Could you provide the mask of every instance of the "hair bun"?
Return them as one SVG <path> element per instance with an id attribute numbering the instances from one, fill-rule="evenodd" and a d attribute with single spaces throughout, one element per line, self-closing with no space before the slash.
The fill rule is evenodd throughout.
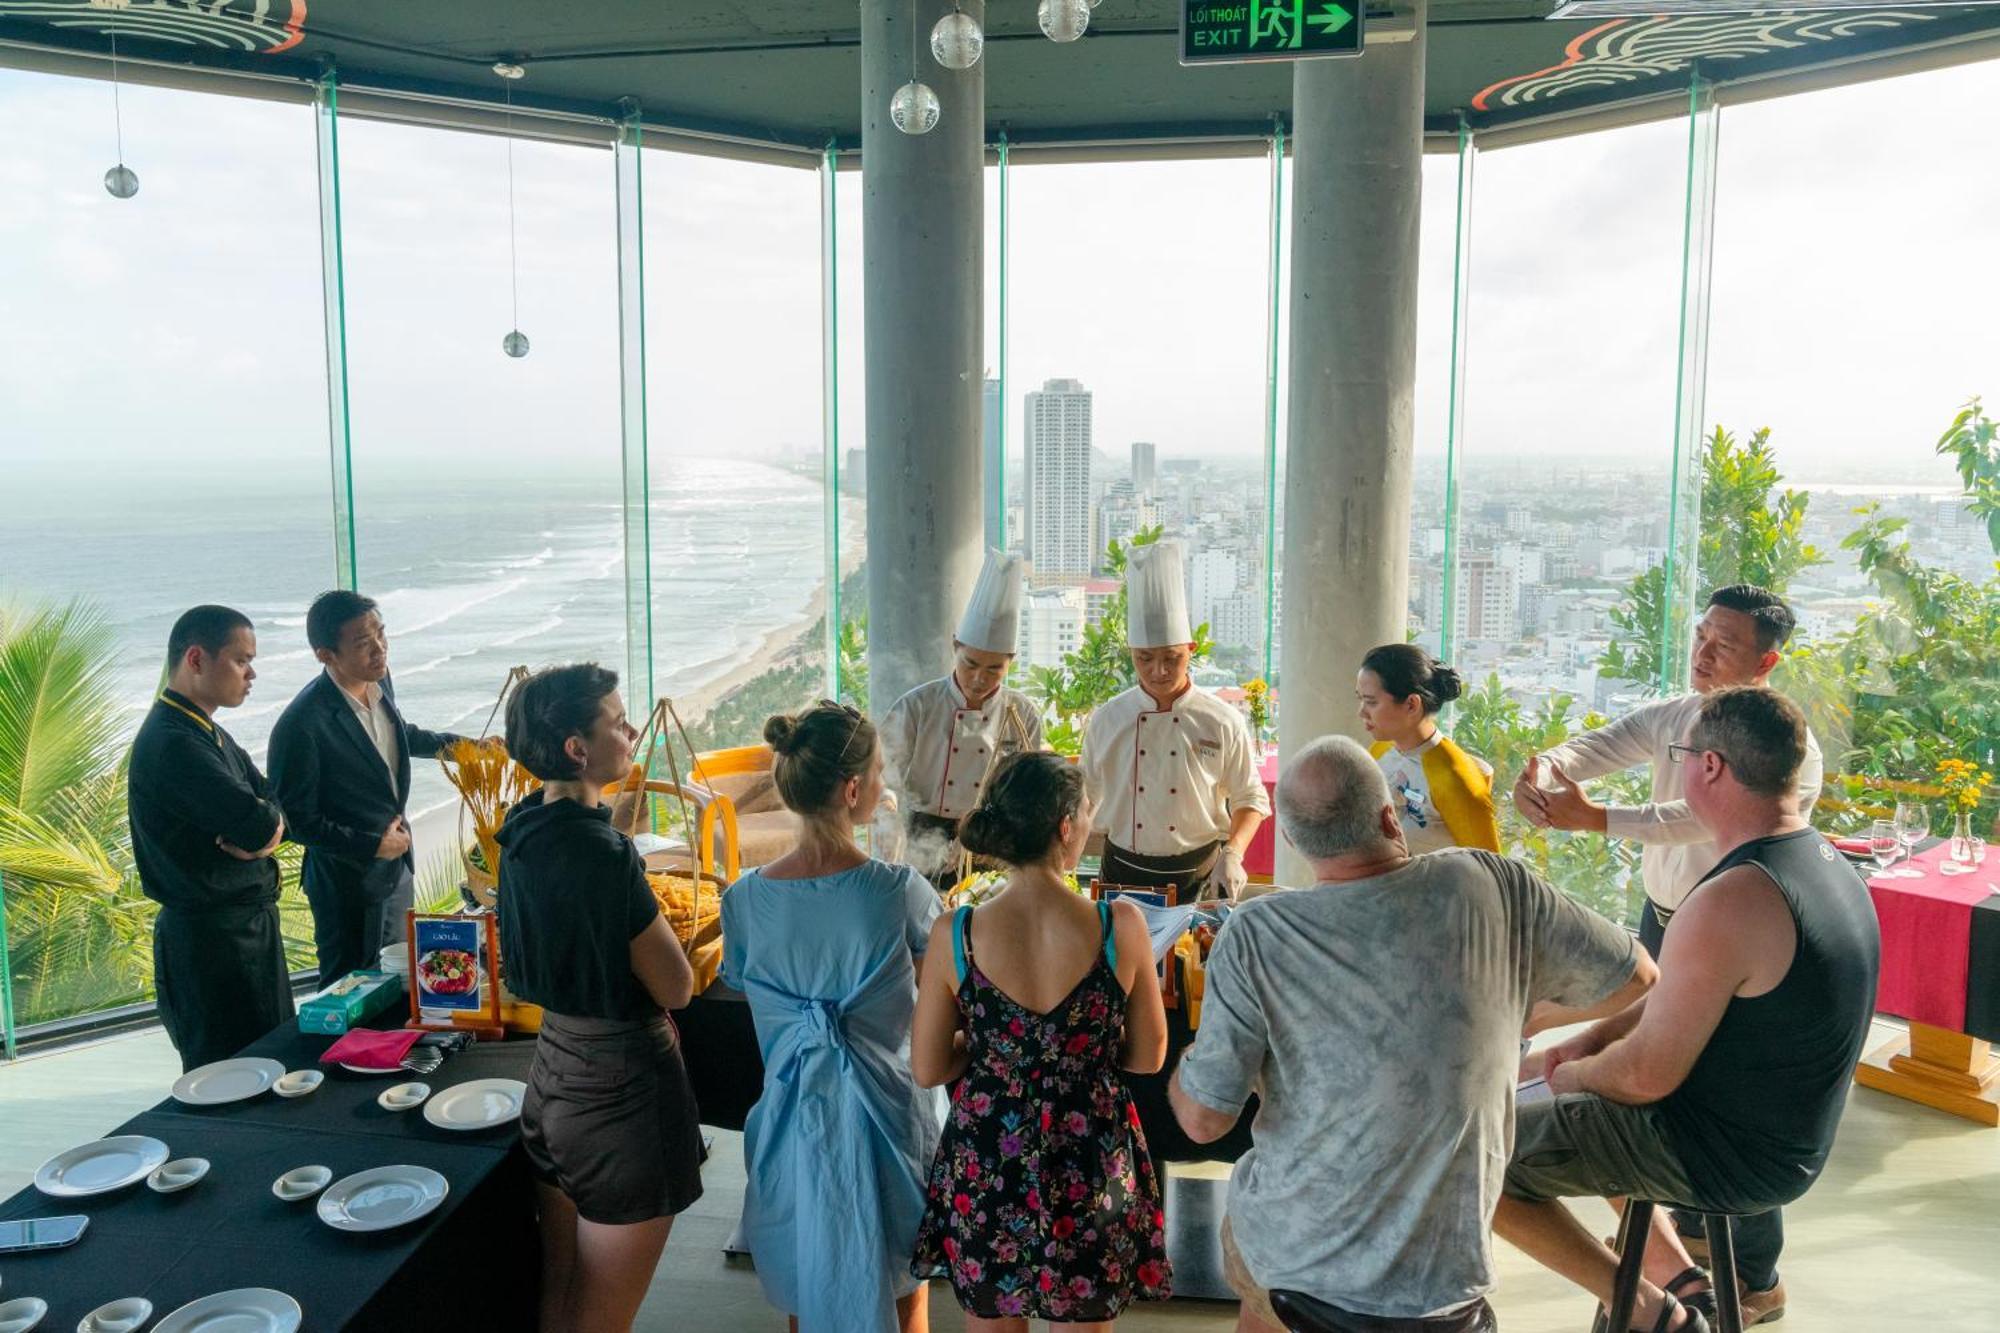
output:
<path id="1" fill-rule="evenodd" d="M 1435 666 L 1432 673 L 1432 682 L 1438 698 L 1442 702 L 1451 702 L 1461 697 L 1464 687 L 1462 677 L 1455 668 L 1440 663 Z"/>
<path id="2" fill-rule="evenodd" d="M 799 729 L 795 719 L 782 714 L 768 717 L 763 729 L 763 738 L 778 754 L 791 754 L 797 747 Z"/>

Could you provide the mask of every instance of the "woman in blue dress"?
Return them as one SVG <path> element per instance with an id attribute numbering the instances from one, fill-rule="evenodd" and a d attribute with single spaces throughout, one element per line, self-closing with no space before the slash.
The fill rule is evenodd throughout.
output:
<path id="1" fill-rule="evenodd" d="M 722 897 L 724 975 L 748 996 L 764 1061 L 764 1091 L 745 1123 L 746 1194 L 742 1228 L 767 1300 L 792 1315 L 798 1333 L 924 1333 L 928 1326 L 925 1288 L 908 1266 L 925 1202 L 925 1181 L 943 1118 L 938 1094 L 917 1087 L 908 1064 L 908 1035 L 915 1002 L 916 965 L 941 906 L 934 888 L 912 869 L 868 858 L 852 832 L 871 818 L 884 790 L 875 728 L 854 708 L 824 702 L 797 715 L 770 718 L 764 735 L 775 751 L 774 780 L 785 805 L 803 818 L 802 838 L 791 852 L 737 880 Z"/>

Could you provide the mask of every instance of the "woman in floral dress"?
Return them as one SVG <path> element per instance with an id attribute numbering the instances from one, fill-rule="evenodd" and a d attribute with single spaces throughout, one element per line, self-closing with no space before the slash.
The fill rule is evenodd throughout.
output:
<path id="1" fill-rule="evenodd" d="M 1165 1056 L 1165 1018 L 1144 918 L 1131 904 L 1093 904 L 1066 886 L 1091 827 L 1079 770 L 1053 754 L 1026 753 L 1003 760 L 960 832 L 965 849 L 1009 865 L 1008 885 L 988 903 L 940 918 L 932 928 L 913 1027 L 910 1061 L 918 1082 L 931 1087 L 959 1080 L 933 1167 L 912 1270 L 920 1276 L 947 1275 L 975 1333 L 1025 1330 L 1030 1317 L 1071 1329 L 1106 1329 L 1130 1301 L 1170 1296 L 1158 1181 L 1121 1071 L 1156 1072 Z"/>

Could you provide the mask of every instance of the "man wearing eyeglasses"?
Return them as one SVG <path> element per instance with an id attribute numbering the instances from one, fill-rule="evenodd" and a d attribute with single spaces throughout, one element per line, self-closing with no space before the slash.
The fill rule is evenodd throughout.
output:
<path id="1" fill-rule="evenodd" d="M 1641 870 L 1647 901 L 1640 914 L 1639 937 L 1650 954 L 1659 959 L 1668 920 L 1725 852 L 1686 801 L 1686 767 L 1679 761 L 1707 696 L 1726 687 L 1767 684 L 1796 625 L 1792 611 L 1774 592 L 1743 583 L 1716 589 L 1696 627 L 1690 663 L 1691 693 L 1648 702 L 1603 727 L 1583 733 L 1530 759 L 1512 790 L 1516 809 L 1535 827 L 1596 832 L 1642 844 Z M 1738 1223 L 1740 1271 L 1767 1320 L 1782 1312 L 1784 1295 L 1775 1269 L 1783 1238 L 1776 1212 Z M 1583 792 L 1581 782 L 1650 764 L 1651 800 L 1632 806 L 1602 803 Z M 1820 749 L 1808 728 L 1796 785 L 1801 818 L 1809 819 L 1824 778 Z"/>
<path id="2" fill-rule="evenodd" d="M 962 857 L 957 840 L 958 821 L 975 807 L 988 775 L 1003 755 L 1042 749 L 1042 720 L 1032 701 L 1004 683 L 1016 651 L 1023 579 L 1021 558 L 989 549 L 978 581 L 952 640 L 952 672 L 915 688 L 896 701 L 880 727 L 885 787 L 895 796 L 906 839 L 899 858 L 944 889 L 958 881 Z M 899 859 L 895 849 L 877 846 L 886 859 Z"/>
<path id="3" fill-rule="evenodd" d="M 1714 690 L 1700 703 L 1689 738 L 1672 744 L 1687 806 L 1728 851 L 1691 891 L 1664 934 L 1657 985 L 1647 997 L 1547 1051 L 1541 1068 L 1555 1099 L 1521 1106 L 1495 1231 L 1609 1304 L 1615 1259 L 1558 1201 L 1564 1197 L 1625 1196 L 1728 1214 L 1778 1240 L 1778 1208 L 1804 1194 L 1826 1164 L 1873 1011 L 1880 960 L 1879 930 L 1865 884 L 1805 818 L 1798 787 L 1809 749 L 1805 720 L 1797 706 L 1767 687 Z M 1696 1311 L 1713 1315 L 1713 1292 L 1670 1228 L 1655 1227 L 1647 1247 L 1635 1325 L 1668 1333 L 1707 1327 Z M 1774 1274 L 1761 1288 L 1745 1257 L 1740 1291 L 1745 1326 L 1770 1321 L 1784 1302 Z"/>

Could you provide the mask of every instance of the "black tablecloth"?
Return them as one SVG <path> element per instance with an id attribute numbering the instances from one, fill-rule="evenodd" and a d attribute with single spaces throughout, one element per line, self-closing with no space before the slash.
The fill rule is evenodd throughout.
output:
<path id="1" fill-rule="evenodd" d="M 2000 1043 L 2000 893 L 1995 893 L 1972 909 L 1967 980 L 1965 1031 L 1974 1038 Z M 2000 866 L 1989 872 L 1989 880 L 2000 884 Z M 1992 852 L 1983 870 L 1994 865 Z"/>
<path id="2" fill-rule="evenodd" d="M 761 1092 L 763 1069 L 749 1004 L 742 994 L 718 983 L 674 1015 L 681 1036 L 683 1056 L 703 1124 L 738 1131 Z M 1193 1038 L 1182 1007 L 1167 1011 L 1168 1053 L 1161 1073 L 1147 1076 L 1127 1075 L 1147 1144 L 1157 1164 L 1178 1161 L 1234 1161 L 1251 1146 L 1250 1127 L 1258 1105 L 1254 1096 L 1231 1132 L 1211 1144 L 1196 1144 L 1182 1132 L 1167 1100 L 1168 1076 Z"/>
<path id="3" fill-rule="evenodd" d="M 397 1077 L 356 1075 L 329 1067 L 327 1081 L 308 1097 L 286 1100 L 271 1094 L 219 1107 L 189 1107 L 168 1099 L 111 1132 L 160 1138 L 174 1157 L 202 1156 L 212 1163 L 208 1177 L 179 1194 L 157 1195 L 140 1183 L 112 1193 L 77 1199 L 50 1198 L 31 1187 L 0 1205 L 0 1220 L 84 1213 L 93 1219 L 83 1239 L 71 1249 L 0 1257 L 6 1297 L 40 1295 L 51 1307 L 44 1327 L 67 1330 L 104 1301 L 139 1295 L 154 1301 L 157 1316 L 208 1293 L 245 1286 L 272 1286 L 301 1302 L 305 1330 L 435 1330 L 443 1322 L 462 1329 L 533 1329 L 539 1267 L 531 1178 L 518 1144 L 518 1123 L 475 1133 L 441 1130 L 424 1121 L 421 1110 L 384 1112 L 374 1098 Z M 342 1234 L 316 1220 L 316 1199 L 285 1204 L 269 1192 L 275 1177 L 296 1166 L 325 1165 L 338 1177 L 390 1163 L 426 1166 L 445 1176 L 450 1193 L 439 1209 L 417 1223 L 379 1233 Z M 485 1043 L 451 1057 L 424 1081 L 435 1091 L 484 1077 L 526 1078 L 533 1041 Z M 242 1053 L 278 1059 L 291 1069 L 313 1068 L 333 1037 L 306 1036 L 289 1027 L 275 1030 Z"/>

